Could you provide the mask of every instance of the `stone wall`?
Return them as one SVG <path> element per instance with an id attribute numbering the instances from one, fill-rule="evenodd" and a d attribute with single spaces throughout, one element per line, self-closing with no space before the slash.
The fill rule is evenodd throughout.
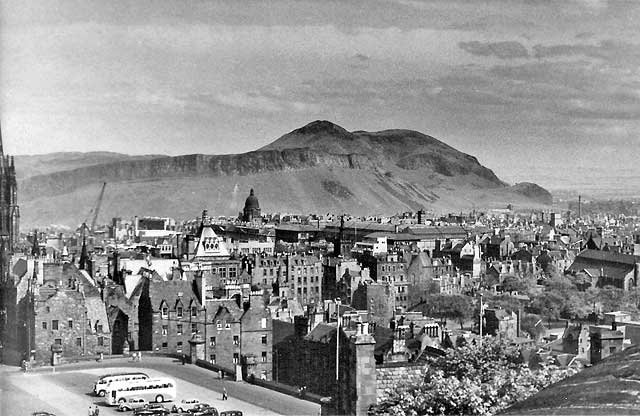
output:
<path id="1" fill-rule="evenodd" d="M 387 398 L 395 390 L 402 385 L 415 385 L 422 382 L 426 371 L 426 364 L 421 364 L 395 363 L 393 364 L 384 364 L 377 366 L 376 371 L 377 397 L 377 402 L 379 403 Z"/>

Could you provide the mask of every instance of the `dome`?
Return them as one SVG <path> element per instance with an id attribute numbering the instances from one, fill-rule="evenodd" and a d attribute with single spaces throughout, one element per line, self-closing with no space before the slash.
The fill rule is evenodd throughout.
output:
<path id="1" fill-rule="evenodd" d="M 252 189 L 251 188 L 249 198 L 248 196 L 245 202 L 245 206 L 244 209 L 246 210 L 259 209 L 259 203 L 257 198 L 254 194 L 254 190 Z"/>

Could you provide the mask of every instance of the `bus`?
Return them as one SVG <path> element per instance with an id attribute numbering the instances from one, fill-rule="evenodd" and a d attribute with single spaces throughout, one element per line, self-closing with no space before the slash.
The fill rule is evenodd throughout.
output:
<path id="1" fill-rule="evenodd" d="M 114 406 L 124 402 L 131 397 L 145 398 L 149 403 L 154 401 L 158 403 L 166 401 L 173 401 L 176 397 L 176 383 L 174 379 L 162 377 L 158 378 L 151 378 L 123 383 L 114 383 L 113 386 L 109 387 L 106 394 L 106 401 L 108 405 Z"/>
<path id="2" fill-rule="evenodd" d="M 99 378 L 94 384 L 94 393 L 100 397 L 104 397 L 108 388 L 108 385 L 113 382 L 130 381 L 145 379 L 149 378 L 148 374 L 141 372 L 130 372 L 126 373 L 116 373 L 104 375 Z"/>

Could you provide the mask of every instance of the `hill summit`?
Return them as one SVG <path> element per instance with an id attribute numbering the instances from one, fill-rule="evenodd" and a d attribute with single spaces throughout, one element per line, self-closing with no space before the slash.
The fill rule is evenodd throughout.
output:
<path id="1" fill-rule="evenodd" d="M 54 157 L 24 157 L 16 159 L 24 223 L 36 226 L 57 223 L 75 225 L 82 222 L 92 207 L 102 182 L 108 182 L 99 221 L 108 222 L 112 216 L 157 215 L 191 219 L 205 207 L 217 215 L 237 215 L 250 188 L 256 189 L 264 212 L 289 212 L 306 213 L 347 212 L 358 215 L 390 214 L 423 208 L 439 212 L 488 207 L 521 206 L 537 206 L 551 203 L 551 194 L 534 184 L 522 184 L 510 188 L 489 169 L 481 165 L 475 157 L 461 152 L 433 137 L 411 130 L 386 130 L 377 132 L 349 131 L 331 122 L 318 120 L 290 132 L 256 151 L 233 155 L 135 156 L 108 154 L 92 153 L 84 166 L 76 154 L 69 154 L 74 163 L 65 160 L 64 153 Z M 38 158 L 38 170 L 29 170 L 29 163 L 33 166 Z M 30 176 L 28 171 L 45 173 Z"/>

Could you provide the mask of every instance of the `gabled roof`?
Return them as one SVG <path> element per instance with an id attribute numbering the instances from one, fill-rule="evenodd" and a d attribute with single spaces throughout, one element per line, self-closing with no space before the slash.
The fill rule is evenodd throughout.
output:
<path id="1" fill-rule="evenodd" d="M 200 303 L 194 290 L 193 282 L 187 281 L 179 280 L 177 281 L 165 281 L 157 282 L 153 281 L 149 282 L 149 295 L 154 309 L 158 308 L 162 301 L 166 301 L 168 307 L 175 307 L 176 303 L 175 301 L 178 297 L 182 299 L 183 304 L 190 304 L 193 300 L 200 307 Z"/>
<path id="2" fill-rule="evenodd" d="M 320 323 L 308 334 L 305 337 L 306 340 L 314 342 L 327 343 L 333 342 L 335 339 L 335 337 L 337 326 L 323 323 Z"/>
<path id="3" fill-rule="evenodd" d="M 239 322 L 243 314 L 243 310 L 239 307 L 234 299 L 215 299 L 207 302 L 207 309 L 214 311 L 213 318 L 215 320 L 220 316 L 228 314 L 231 318 L 231 322 Z"/>

